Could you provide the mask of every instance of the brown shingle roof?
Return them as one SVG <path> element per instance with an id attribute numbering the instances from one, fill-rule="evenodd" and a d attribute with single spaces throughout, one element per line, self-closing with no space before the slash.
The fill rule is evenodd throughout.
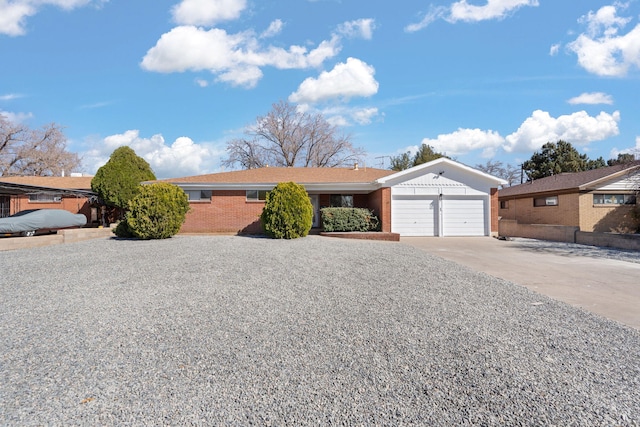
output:
<path id="1" fill-rule="evenodd" d="M 0 182 L 4 182 L 23 185 L 42 187 L 57 189 L 63 189 L 84 190 L 91 191 L 91 181 L 93 177 L 89 176 L 77 177 L 53 177 L 31 176 L 15 176 L 11 177 L 0 177 Z"/>
<path id="2" fill-rule="evenodd" d="M 379 178 L 393 174 L 395 171 L 371 168 L 305 168 L 266 167 L 254 169 L 217 173 L 179 178 L 166 179 L 161 181 L 173 183 L 191 183 L 195 184 L 212 183 L 248 184 L 265 183 L 295 182 L 300 184 L 323 183 L 371 183 Z"/>
<path id="3" fill-rule="evenodd" d="M 501 197 L 557 191 L 578 190 L 590 183 L 602 180 L 608 177 L 626 173 L 634 169 L 640 168 L 640 161 L 634 161 L 634 162 L 580 172 L 572 173 L 564 173 L 547 177 L 522 184 L 503 188 L 499 190 L 499 196 Z"/>

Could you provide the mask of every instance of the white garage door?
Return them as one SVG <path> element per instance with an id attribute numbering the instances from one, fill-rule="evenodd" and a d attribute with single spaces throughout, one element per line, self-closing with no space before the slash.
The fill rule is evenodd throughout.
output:
<path id="1" fill-rule="evenodd" d="M 443 236 L 486 236 L 485 230 L 486 226 L 485 217 L 485 204 L 483 199 L 449 199 L 445 198 L 442 205 L 443 227 Z"/>
<path id="2" fill-rule="evenodd" d="M 394 196 L 392 200 L 392 232 L 398 233 L 403 236 L 433 236 L 437 235 L 436 229 L 437 225 L 437 202 L 435 197 L 424 197 Z"/>

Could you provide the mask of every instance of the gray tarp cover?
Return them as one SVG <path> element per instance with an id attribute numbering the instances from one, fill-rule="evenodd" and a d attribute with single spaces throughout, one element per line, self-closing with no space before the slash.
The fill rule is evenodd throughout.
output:
<path id="1" fill-rule="evenodd" d="M 84 226 L 87 221 L 85 215 L 79 214 L 73 214 L 67 211 L 59 209 L 41 209 L 37 210 L 23 211 L 6 218 L 0 218 L 0 233 L 13 233 L 29 231 L 35 231 L 41 229 L 52 229 L 79 226 Z"/>

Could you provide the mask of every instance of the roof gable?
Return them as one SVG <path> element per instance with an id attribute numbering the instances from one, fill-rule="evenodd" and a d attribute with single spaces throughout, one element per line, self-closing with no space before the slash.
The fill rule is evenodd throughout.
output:
<path id="1" fill-rule="evenodd" d="M 486 185 L 497 186 L 507 184 L 506 180 L 490 175 L 486 173 L 450 159 L 443 157 L 381 178 L 376 182 L 389 186 L 397 185 L 401 183 L 419 178 L 429 174 L 442 176 L 448 179 L 451 173 L 447 174 L 447 170 L 455 172 L 456 177 L 455 181 L 469 184 L 474 181 L 479 181 Z"/>

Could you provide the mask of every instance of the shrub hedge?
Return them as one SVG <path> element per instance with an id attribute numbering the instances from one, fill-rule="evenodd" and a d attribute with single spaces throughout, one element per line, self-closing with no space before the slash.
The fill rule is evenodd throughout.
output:
<path id="1" fill-rule="evenodd" d="M 350 232 L 357 231 L 361 232 L 374 231 L 379 231 L 380 225 L 378 218 L 370 211 L 364 208 L 347 208 L 337 207 L 333 208 L 329 207 L 321 209 L 322 224 L 324 232 Z"/>
<path id="2" fill-rule="evenodd" d="M 178 233 L 184 221 L 189 208 L 188 196 L 182 189 L 174 185 L 166 183 L 157 183 L 140 187 L 138 194 L 128 203 L 129 210 L 124 219 L 113 232 L 119 237 L 133 237 L 141 239 L 163 239 L 168 238 Z"/>

